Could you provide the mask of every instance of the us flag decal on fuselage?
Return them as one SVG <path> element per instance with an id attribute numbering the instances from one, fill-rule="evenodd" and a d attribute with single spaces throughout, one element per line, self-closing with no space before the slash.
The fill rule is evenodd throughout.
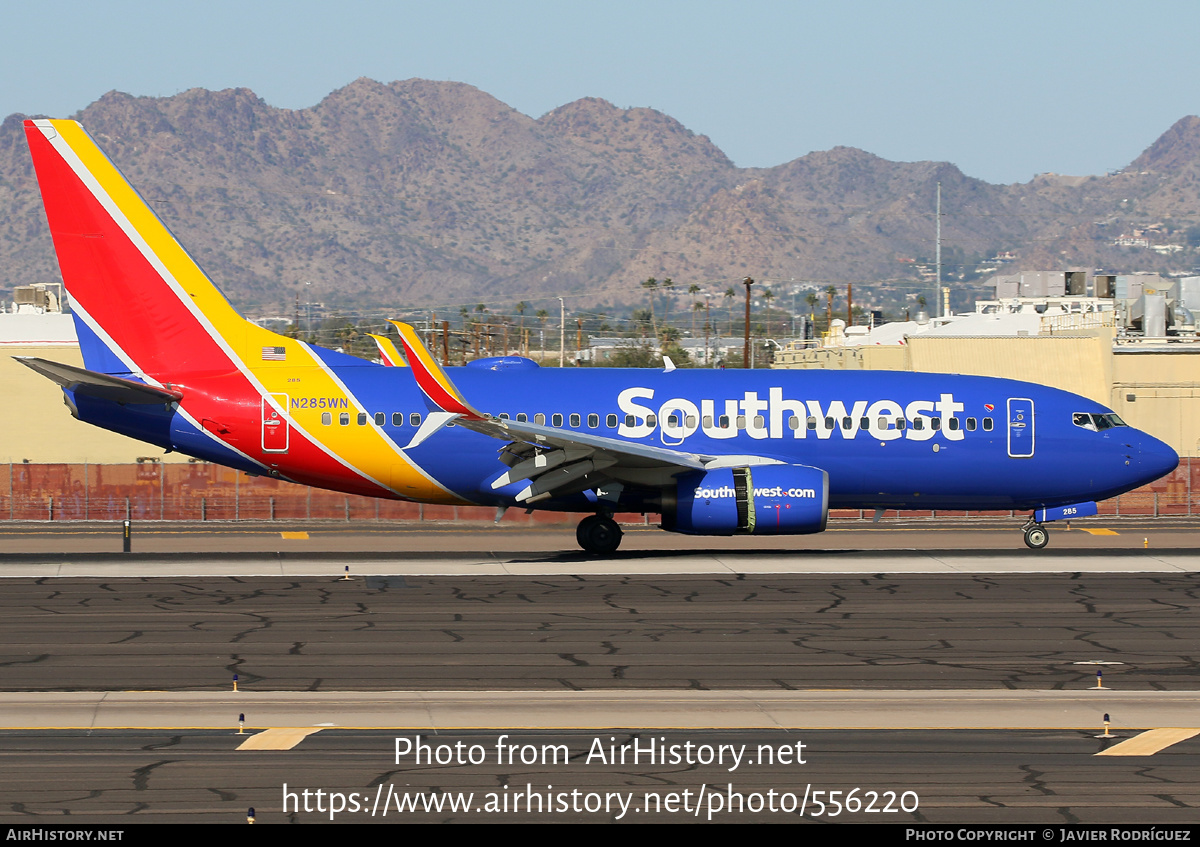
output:
<path id="1" fill-rule="evenodd" d="M 262 346 L 261 357 L 263 361 L 286 361 L 286 348 L 282 346 Z"/>

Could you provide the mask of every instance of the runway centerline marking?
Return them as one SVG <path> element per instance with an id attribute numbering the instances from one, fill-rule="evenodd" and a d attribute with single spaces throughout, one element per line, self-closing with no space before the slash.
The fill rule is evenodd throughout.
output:
<path id="1" fill-rule="evenodd" d="M 240 750 L 289 750 L 295 747 L 308 736 L 321 731 L 325 727 L 286 727 L 284 728 L 270 728 L 254 735 L 249 738 L 235 749 Z"/>
<path id="2" fill-rule="evenodd" d="M 284 531 L 279 533 L 283 540 L 309 540 L 309 533 L 305 531 Z"/>
<path id="3" fill-rule="evenodd" d="M 1080 527 L 1079 529 L 1094 536 L 1116 536 L 1120 533 L 1109 529 L 1103 528 L 1086 528 Z"/>
<path id="4" fill-rule="evenodd" d="M 1095 754 L 1099 756 L 1148 756 L 1200 734 L 1200 728 L 1160 728 L 1149 730 Z"/>

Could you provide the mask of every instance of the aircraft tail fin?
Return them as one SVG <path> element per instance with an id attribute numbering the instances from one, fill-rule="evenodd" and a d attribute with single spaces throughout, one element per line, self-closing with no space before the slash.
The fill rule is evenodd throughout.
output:
<path id="1" fill-rule="evenodd" d="M 411 325 L 392 319 L 391 323 L 398 329 L 408 362 L 419 386 L 431 405 L 437 409 L 459 415 L 469 420 L 483 420 L 487 417 L 472 407 L 461 394 L 421 341 L 415 329 Z"/>
<path id="2" fill-rule="evenodd" d="M 87 369 L 99 372 L 135 374 L 159 381 L 174 373 L 223 371 L 235 366 L 231 359 L 249 357 L 247 345 L 262 344 L 264 361 L 274 335 L 250 324 L 240 316 L 77 121 L 40 119 L 25 121 L 24 126 L 64 282 L 71 300 Z"/>

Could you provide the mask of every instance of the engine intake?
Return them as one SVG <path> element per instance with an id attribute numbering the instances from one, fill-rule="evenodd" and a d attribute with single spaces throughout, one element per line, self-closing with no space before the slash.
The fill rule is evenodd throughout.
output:
<path id="1" fill-rule="evenodd" d="M 820 532 L 825 529 L 828 516 L 828 474 L 817 468 L 800 465 L 761 465 L 751 467 L 722 469 L 684 474 L 678 478 L 673 507 L 664 508 L 662 528 L 676 532 L 701 535 L 764 534 L 804 534 Z"/>

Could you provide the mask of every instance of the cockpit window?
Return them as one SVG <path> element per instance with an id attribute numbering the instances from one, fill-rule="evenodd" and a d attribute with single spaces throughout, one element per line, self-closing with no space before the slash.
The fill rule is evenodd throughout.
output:
<path id="1" fill-rule="evenodd" d="M 1093 431 L 1100 431 L 1115 427 L 1128 426 L 1116 413 L 1096 414 L 1075 412 L 1072 416 L 1073 425 Z"/>

